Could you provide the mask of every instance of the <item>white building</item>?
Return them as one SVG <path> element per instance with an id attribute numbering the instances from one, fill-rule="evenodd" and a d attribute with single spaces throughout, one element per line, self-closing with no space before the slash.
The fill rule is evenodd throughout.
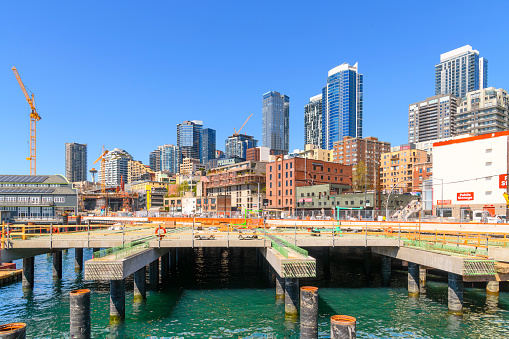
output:
<path id="1" fill-rule="evenodd" d="M 461 217 L 465 215 L 461 210 L 487 210 L 492 214 L 506 214 L 506 205 L 503 193 L 507 191 L 507 178 L 509 158 L 508 153 L 509 131 L 456 139 L 435 143 L 433 150 L 433 207 L 438 216 L 443 207 L 444 216 Z"/>
<path id="2" fill-rule="evenodd" d="M 104 170 L 104 178 L 103 173 L 99 170 L 99 175 L 100 181 L 105 181 L 105 185 L 111 187 L 120 186 L 122 181 L 127 184 L 128 176 L 128 162 L 134 158 L 130 155 L 127 151 L 115 148 L 104 156 L 105 161 Z"/>

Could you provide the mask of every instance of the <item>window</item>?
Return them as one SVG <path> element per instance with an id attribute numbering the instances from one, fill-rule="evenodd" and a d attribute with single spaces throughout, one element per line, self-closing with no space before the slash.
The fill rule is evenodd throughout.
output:
<path id="1" fill-rule="evenodd" d="M 272 180 L 272 174 L 269 175 L 269 180 Z"/>
<path id="2" fill-rule="evenodd" d="M 290 178 L 293 177 L 293 172 L 290 172 Z"/>
<path id="3" fill-rule="evenodd" d="M 279 164 L 278 167 L 279 170 L 281 170 L 281 164 Z"/>
<path id="4" fill-rule="evenodd" d="M 30 197 L 30 203 L 33 204 L 39 204 L 40 202 L 40 197 Z M 57 202 L 57 198 L 55 198 L 55 202 Z"/>
<path id="5" fill-rule="evenodd" d="M 269 196 L 272 196 L 272 191 L 269 191 Z"/>
<path id="6" fill-rule="evenodd" d="M 65 197 L 55 197 L 54 200 L 55 203 L 64 203 L 65 201 Z"/>
<path id="7" fill-rule="evenodd" d="M 294 167 L 293 166 L 292 167 L 293 163 L 290 163 L 290 168 Z"/>
<path id="8" fill-rule="evenodd" d="M 272 166 L 269 166 L 269 172 L 272 172 Z"/>
<path id="9" fill-rule="evenodd" d="M 293 180 L 290 180 L 290 186 L 294 185 L 293 184 Z"/>
<path id="10" fill-rule="evenodd" d="M 286 163 L 286 169 L 288 169 L 288 163 Z"/>
<path id="11" fill-rule="evenodd" d="M 28 203 L 29 201 L 29 197 L 18 197 L 18 203 Z"/>
<path id="12" fill-rule="evenodd" d="M 293 195 L 293 189 L 290 189 L 290 195 Z"/>
<path id="13" fill-rule="evenodd" d="M 287 179 L 288 177 L 288 172 L 285 173 L 286 177 Z"/>
<path id="14" fill-rule="evenodd" d="M 281 179 L 281 173 L 278 173 L 278 179 Z"/>
<path id="15" fill-rule="evenodd" d="M 269 183 L 269 188 L 272 188 L 272 182 Z"/>

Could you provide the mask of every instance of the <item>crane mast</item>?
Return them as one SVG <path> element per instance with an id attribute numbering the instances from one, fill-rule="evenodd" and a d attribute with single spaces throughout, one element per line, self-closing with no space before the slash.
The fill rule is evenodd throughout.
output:
<path id="1" fill-rule="evenodd" d="M 31 109 L 30 118 L 30 156 L 25 159 L 30 160 L 30 175 L 36 175 L 36 122 L 42 119 L 37 112 L 34 103 L 34 94 L 30 97 L 24 85 L 16 68 L 12 67 L 13 72 L 16 78 Z"/>

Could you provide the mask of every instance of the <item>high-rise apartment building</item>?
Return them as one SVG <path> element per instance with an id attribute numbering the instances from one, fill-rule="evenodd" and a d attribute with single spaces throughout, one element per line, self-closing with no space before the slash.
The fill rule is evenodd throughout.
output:
<path id="1" fill-rule="evenodd" d="M 322 89 L 322 148 L 331 150 L 335 141 L 343 140 L 343 137 L 348 136 L 362 138 L 363 91 L 363 75 L 358 73 L 358 63 L 351 67 L 348 63 L 344 63 L 328 71 L 327 85 Z"/>
<path id="2" fill-rule="evenodd" d="M 158 150 L 160 153 L 160 171 L 167 171 L 170 173 L 178 173 L 179 169 L 180 151 L 178 147 L 174 145 L 164 145 L 158 146 Z"/>
<path id="3" fill-rule="evenodd" d="M 104 173 L 101 171 L 99 171 L 99 175 L 100 181 L 104 181 L 106 186 L 120 186 L 122 181 L 127 183 L 128 173 L 128 162 L 133 159 L 131 155 L 126 151 L 116 148 L 104 155 L 105 162 L 104 169 Z"/>
<path id="4" fill-rule="evenodd" d="M 309 144 L 314 145 L 321 147 L 322 143 L 322 94 L 320 94 L 310 98 L 309 103 L 305 105 L 304 112 L 304 146 Z"/>
<path id="5" fill-rule="evenodd" d="M 157 172 L 161 170 L 161 166 L 160 153 L 159 149 L 152 151 L 149 156 L 149 167 L 155 172 Z"/>
<path id="6" fill-rule="evenodd" d="M 205 128 L 202 132 L 202 142 L 201 163 L 206 164 L 210 160 L 215 159 L 216 145 L 216 130 L 209 128 Z"/>
<path id="7" fill-rule="evenodd" d="M 262 146 L 274 150 L 276 154 L 287 154 L 289 149 L 289 97 L 278 92 L 272 91 L 263 94 L 262 107 L 262 123 L 263 127 L 262 134 Z"/>
<path id="8" fill-rule="evenodd" d="M 192 121 L 185 121 L 182 123 L 177 125 L 177 146 L 181 153 L 181 158 L 178 164 L 181 164 L 183 158 L 201 159 L 202 145 L 202 134 L 203 122 L 198 120 L 194 120 Z"/>
<path id="9" fill-rule="evenodd" d="M 422 150 L 417 150 L 413 144 L 394 147 L 390 151 L 381 155 L 380 180 L 380 184 L 383 190 L 388 193 L 390 192 L 409 193 L 413 191 L 413 165 L 417 164 L 426 163 L 428 159 L 427 152 Z"/>
<path id="10" fill-rule="evenodd" d="M 506 90 L 491 87 L 467 93 L 466 97 L 462 98 L 458 106 L 457 113 L 455 110 L 456 135 L 469 133 L 475 135 L 491 133 L 503 131 L 509 129 L 509 97 Z"/>
<path id="11" fill-rule="evenodd" d="M 365 177 L 367 184 L 362 186 L 372 187 L 376 185 L 379 174 L 379 170 L 381 155 L 383 153 L 390 152 L 391 146 L 389 142 L 380 141 L 375 137 L 358 138 L 344 137 L 343 140 L 334 143 L 333 153 L 333 157 L 332 161 L 336 163 L 354 166 L 353 170 L 355 171 L 358 163 L 363 162 L 366 170 L 366 175 Z M 356 177 L 354 175 L 354 187 L 358 184 L 356 181 Z"/>
<path id="12" fill-rule="evenodd" d="M 459 98 L 465 97 L 468 92 L 479 90 L 487 87 L 488 71 L 488 61 L 484 58 L 479 56 L 479 52 L 472 49 L 471 45 L 467 45 L 440 55 L 440 63 L 435 66 L 435 95 L 444 94 L 452 94 Z"/>
<path id="13" fill-rule="evenodd" d="M 133 160 L 129 160 L 128 163 L 127 181 L 125 178 L 123 182 L 130 183 L 141 180 L 145 175 L 149 175 L 150 177 L 155 176 L 155 173 L 149 166 L 145 165 L 140 161 Z"/>
<path id="14" fill-rule="evenodd" d="M 444 95 L 440 94 L 429 98 L 425 100 L 409 105 L 408 122 L 408 139 L 409 143 L 414 143 L 450 137 L 455 135 L 455 129 L 454 116 L 456 112 L 458 104 L 458 98 L 450 94 Z"/>
<path id="15" fill-rule="evenodd" d="M 69 182 L 87 181 L 87 144 L 69 143 L 65 143 L 65 171 L 66 177 Z"/>
<path id="16" fill-rule="evenodd" d="M 226 139 L 225 144 L 225 154 L 226 158 L 239 158 L 245 160 L 246 158 L 246 153 L 247 149 L 253 148 L 257 146 L 257 140 L 255 140 L 253 136 L 249 136 L 244 134 L 240 134 L 236 135 L 232 135 Z"/>

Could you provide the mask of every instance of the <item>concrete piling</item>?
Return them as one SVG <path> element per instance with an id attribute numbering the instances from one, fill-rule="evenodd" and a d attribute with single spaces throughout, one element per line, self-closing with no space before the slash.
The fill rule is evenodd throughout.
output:
<path id="1" fill-rule="evenodd" d="M 25 290 L 29 290 L 33 289 L 34 285 L 34 271 L 35 267 L 34 262 L 35 257 L 29 257 L 27 258 L 23 258 L 23 265 L 22 284 L 22 288 Z"/>
<path id="2" fill-rule="evenodd" d="M 420 292 L 419 285 L 419 265 L 409 262 L 408 265 L 408 293 L 410 297 L 418 297 Z"/>
<path id="3" fill-rule="evenodd" d="M 10 324 L 0 325 L 0 339 L 25 339 L 26 337 L 26 324 L 24 323 L 8 323 Z"/>
<path id="4" fill-rule="evenodd" d="M 149 266 L 149 283 L 150 287 L 154 289 L 157 288 L 159 281 L 159 261 L 157 258 L 156 260 L 150 263 Z"/>
<path id="5" fill-rule="evenodd" d="M 389 287 L 390 285 L 392 269 L 392 258 L 387 256 L 382 256 L 382 285 L 385 287 Z"/>
<path id="6" fill-rule="evenodd" d="M 368 277 L 370 276 L 371 272 L 371 263 L 372 253 L 370 249 L 369 248 L 365 248 L 363 252 L 363 268 L 364 274 Z"/>
<path id="7" fill-rule="evenodd" d="M 423 266 L 419 266 L 419 279 L 420 287 L 421 289 L 426 287 L 427 275 L 427 268 Z"/>
<path id="8" fill-rule="evenodd" d="M 452 273 L 448 273 L 448 303 L 449 313 L 457 315 L 463 315 L 462 309 L 463 295 L 463 280 L 461 275 L 456 274 Z"/>
<path id="9" fill-rule="evenodd" d="M 177 249 L 173 248 L 170 251 L 170 269 L 172 273 L 175 273 L 176 271 L 177 260 L 176 259 L 176 250 Z"/>
<path id="10" fill-rule="evenodd" d="M 487 294 L 499 295 L 499 282 L 497 281 L 488 281 L 486 285 L 486 290 Z"/>
<path id="11" fill-rule="evenodd" d="M 299 301 L 299 278 L 285 278 L 285 315 L 292 317 L 297 317 L 298 313 Z"/>
<path id="12" fill-rule="evenodd" d="M 331 317 L 331 339 L 356 339 L 356 318 L 350 316 L 342 315 L 335 315 Z"/>
<path id="13" fill-rule="evenodd" d="M 91 339 L 91 314 L 90 291 L 89 289 L 80 289 L 78 290 L 74 290 L 70 292 L 70 337 L 80 339 Z"/>
<path id="14" fill-rule="evenodd" d="M 110 280 L 110 322 L 114 322 L 113 323 L 122 321 L 125 317 L 125 283 L 124 279 L 119 280 Z"/>
<path id="15" fill-rule="evenodd" d="M 164 283 L 168 282 L 169 276 L 169 263 L 170 259 L 169 257 L 169 253 L 165 253 L 167 254 L 162 255 L 160 259 L 161 271 L 160 269 L 161 275 L 161 281 Z"/>
<path id="16" fill-rule="evenodd" d="M 83 269 L 83 248 L 75 248 L 75 271 L 77 272 L 81 272 Z"/>
<path id="17" fill-rule="evenodd" d="M 314 287 L 306 286 L 300 288 L 300 339 L 313 339 L 318 338 L 318 288 Z"/>
<path id="18" fill-rule="evenodd" d="M 62 279 L 62 251 L 55 251 L 57 252 L 53 252 L 53 277 L 56 279 Z"/>
<path id="19" fill-rule="evenodd" d="M 146 267 L 142 267 L 142 268 L 135 272 L 134 275 L 134 302 L 141 301 L 146 298 Z"/>
<path id="20" fill-rule="evenodd" d="M 276 283 L 275 281 L 276 289 L 276 299 L 284 299 L 285 297 L 285 279 L 276 274 Z"/>

